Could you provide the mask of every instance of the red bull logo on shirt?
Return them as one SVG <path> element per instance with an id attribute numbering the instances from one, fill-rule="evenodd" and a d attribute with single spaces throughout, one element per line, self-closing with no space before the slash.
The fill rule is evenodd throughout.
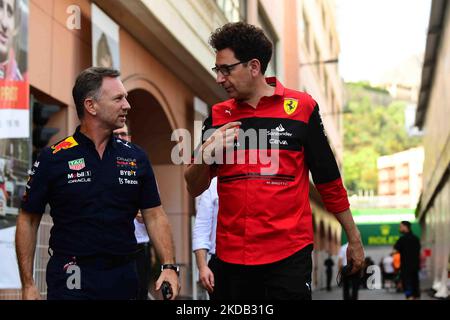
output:
<path id="1" fill-rule="evenodd" d="M 53 150 L 53 152 L 51 153 L 55 154 L 60 151 L 64 149 L 68 149 L 78 145 L 78 144 L 72 136 L 71 136 L 51 147 Z"/>
<path id="2" fill-rule="evenodd" d="M 118 167 L 127 167 L 136 168 L 137 166 L 136 159 L 128 158 L 118 157 L 116 158 L 117 162 L 116 162 Z"/>

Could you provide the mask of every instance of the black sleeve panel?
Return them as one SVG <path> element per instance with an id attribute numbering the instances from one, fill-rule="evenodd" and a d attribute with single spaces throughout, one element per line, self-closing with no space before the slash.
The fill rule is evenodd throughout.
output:
<path id="1" fill-rule="evenodd" d="M 305 154 L 306 162 L 311 173 L 315 184 L 327 183 L 340 178 L 340 174 L 334 155 L 328 142 L 319 112 L 319 107 L 316 105 L 308 121 L 306 142 L 305 147 Z"/>
<path id="2" fill-rule="evenodd" d="M 215 130 L 212 125 L 212 116 L 210 116 L 204 120 L 202 130 L 202 143 L 204 143 L 212 134 Z"/>

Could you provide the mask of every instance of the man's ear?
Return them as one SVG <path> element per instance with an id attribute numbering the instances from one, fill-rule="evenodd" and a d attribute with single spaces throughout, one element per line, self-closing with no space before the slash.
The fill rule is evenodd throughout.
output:
<path id="1" fill-rule="evenodd" d="M 86 111 L 87 112 L 92 115 L 95 116 L 97 112 L 95 105 L 95 103 L 94 99 L 90 98 L 86 98 L 84 101 L 84 107 Z"/>
<path id="2" fill-rule="evenodd" d="M 249 61 L 250 70 L 253 77 L 254 76 L 258 76 L 261 72 L 261 64 L 259 60 L 257 59 L 253 59 Z"/>

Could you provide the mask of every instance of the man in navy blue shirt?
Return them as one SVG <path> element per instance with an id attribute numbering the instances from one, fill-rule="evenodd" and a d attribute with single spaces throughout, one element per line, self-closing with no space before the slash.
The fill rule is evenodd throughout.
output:
<path id="1" fill-rule="evenodd" d="M 114 69 L 93 67 L 85 70 L 78 77 L 72 92 L 81 124 L 72 135 L 49 148 L 43 150 L 32 168 L 21 210 L 17 220 L 16 249 L 22 285 L 23 299 L 39 299 L 40 295 L 33 279 L 33 261 L 38 227 L 47 203 L 54 223 L 49 243 L 51 256 L 47 268 L 48 299 L 135 299 L 138 287 L 135 259 L 137 251 L 133 220 L 140 209 L 149 234 L 162 263 L 162 271 L 156 285 L 158 291 L 164 281 L 169 282 L 173 290 L 172 300 L 176 297 L 179 291 L 178 267 L 175 263 L 172 234 L 168 218 L 162 208 L 154 175 L 149 161 L 144 151 L 130 142 L 114 137 L 113 131 L 124 126 L 127 114 L 131 108 L 127 100 L 127 92 L 119 78 L 120 73 Z"/>

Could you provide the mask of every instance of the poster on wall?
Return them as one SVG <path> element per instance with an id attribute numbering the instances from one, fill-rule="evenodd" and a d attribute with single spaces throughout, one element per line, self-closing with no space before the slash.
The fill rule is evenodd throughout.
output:
<path id="1" fill-rule="evenodd" d="M 98 67 L 108 67 L 120 70 L 120 59 L 119 36 L 119 26 L 96 5 L 92 3 L 91 7 L 92 39 L 92 65 Z"/>
<path id="2" fill-rule="evenodd" d="M 21 198 L 25 189 L 30 158 L 30 139 L 29 89 L 27 55 L 28 51 L 28 0 L 2 0 L 2 6 L 0 12 L 0 22 L 1 26 L 0 33 L 0 258 L 0 289 L 21 288 L 14 248 L 14 239 L 16 220 L 20 205 Z"/>
<path id="3" fill-rule="evenodd" d="M 28 35 L 28 0 L 2 0 L 3 7 L 0 11 L 1 30 L 0 31 L 0 139 L 13 138 L 27 138 L 29 135 L 29 91 L 27 57 Z"/>

